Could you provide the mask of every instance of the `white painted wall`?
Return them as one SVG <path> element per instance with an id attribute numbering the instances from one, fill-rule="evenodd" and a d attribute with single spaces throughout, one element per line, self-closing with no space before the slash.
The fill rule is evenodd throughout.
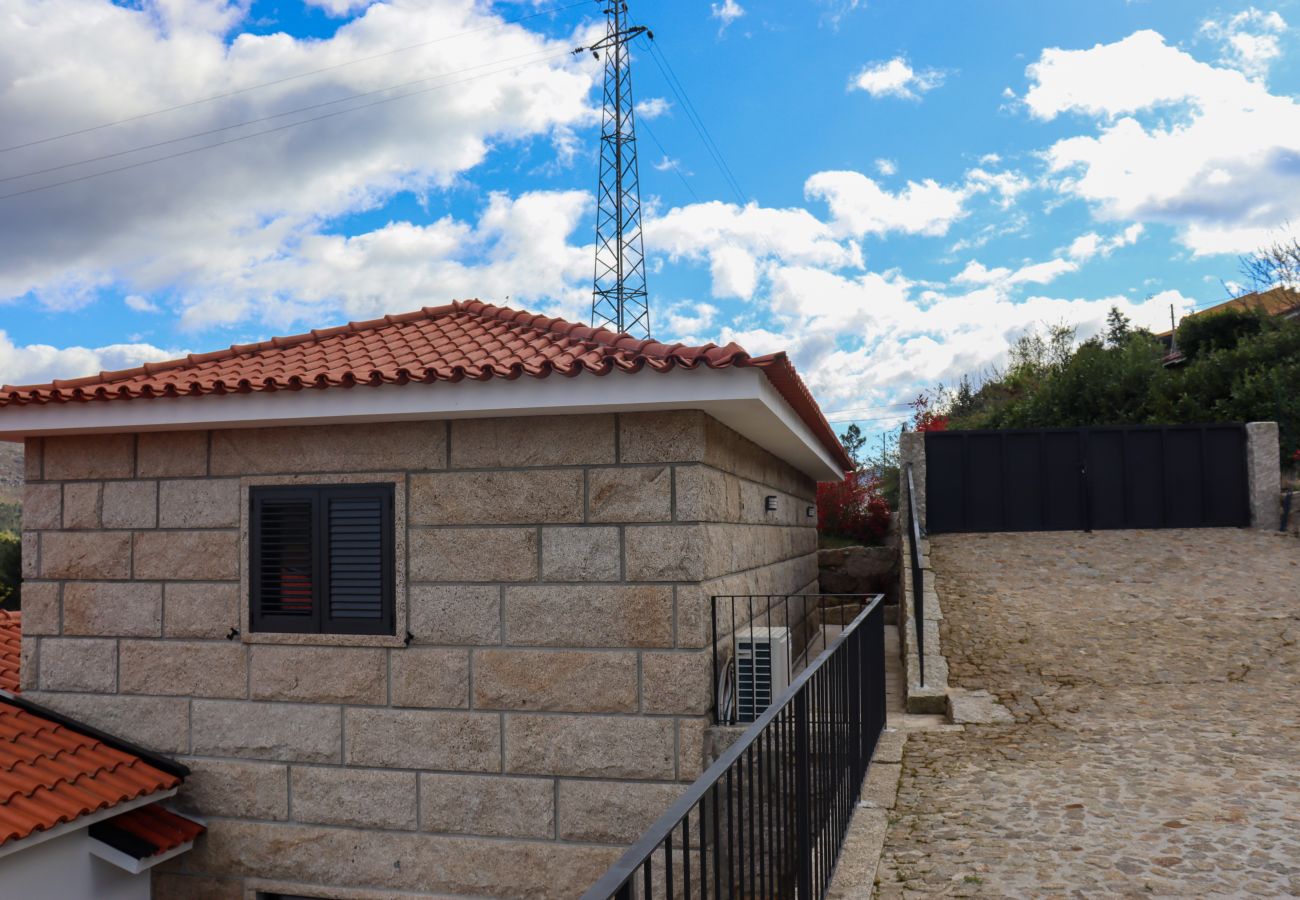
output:
<path id="1" fill-rule="evenodd" d="M 0 859 L 0 900 L 150 900 L 150 871 L 133 875 L 91 855 L 88 847 L 90 839 L 85 828 L 64 835 L 9 854 Z"/>

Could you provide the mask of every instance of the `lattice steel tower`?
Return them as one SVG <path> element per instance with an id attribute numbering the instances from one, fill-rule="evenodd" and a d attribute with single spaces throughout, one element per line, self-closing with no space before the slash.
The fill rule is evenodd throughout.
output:
<path id="1" fill-rule="evenodd" d="M 604 39 L 588 48 L 605 62 L 603 115 L 596 234 L 596 251 L 591 324 L 596 327 L 605 327 L 645 339 L 651 335 L 641 221 L 641 206 L 628 43 L 643 33 L 654 39 L 646 27 L 627 25 L 628 8 L 625 0 L 611 0 L 606 10 L 607 33 Z"/>

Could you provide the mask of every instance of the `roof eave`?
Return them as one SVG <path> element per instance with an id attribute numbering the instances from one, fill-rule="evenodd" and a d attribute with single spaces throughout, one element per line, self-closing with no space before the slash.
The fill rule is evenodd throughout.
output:
<path id="1" fill-rule="evenodd" d="M 753 367 L 701 368 L 631 373 L 477 381 L 336 388 L 11 407 L 0 411 L 0 439 L 13 440 L 48 435 L 331 424 L 350 422 L 473 418 L 686 409 L 699 408 L 820 482 L 843 478 L 842 448 L 828 446 L 773 385 L 763 369 Z"/>

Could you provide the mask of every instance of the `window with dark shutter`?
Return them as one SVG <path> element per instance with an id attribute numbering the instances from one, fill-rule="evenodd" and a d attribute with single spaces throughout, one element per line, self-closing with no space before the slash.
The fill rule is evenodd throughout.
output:
<path id="1" fill-rule="evenodd" d="M 333 485 L 329 486 L 271 486 L 251 488 L 250 577 L 251 624 L 254 632 L 361 634 L 393 634 L 394 625 L 393 485 Z"/>

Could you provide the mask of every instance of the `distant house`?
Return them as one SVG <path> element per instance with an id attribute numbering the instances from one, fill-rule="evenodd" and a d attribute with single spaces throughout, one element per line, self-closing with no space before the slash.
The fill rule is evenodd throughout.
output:
<path id="1" fill-rule="evenodd" d="M 1300 318 L 1300 292 L 1288 287 L 1277 287 L 1266 291 L 1249 293 L 1188 314 L 1185 318 L 1207 316 L 1229 311 L 1259 311 L 1269 316 L 1283 319 Z M 1176 345 L 1174 330 L 1169 330 L 1155 335 L 1163 343 L 1167 352 L 1164 360 L 1166 365 L 1177 365 L 1185 360 Z"/>
<path id="2" fill-rule="evenodd" d="M 155 897 L 577 896 L 702 772 L 712 715 L 710 595 L 816 591 L 815 483 L 839 478 L 852 464 L 785 354 L 753 358 L 738 347 L 667 345 L 471 301 L 70 381 L 0 390 L 0 438 L 25 441 L 23 695 L 178 757 L 194 771 L 177 801 L 208 823 L 193 852 L 155 877 Z"/>
<path id="3" fill-rule="evenodd" d="M 163 806 L 159 801 L 174 796 L 189 770 L 174 762 L 15 697 L 20 670 L 19 656 L 13 650 L 21 639 L 21 614 L 0 611 L 0 896 L 33 900 L 78 900 L 85 897 L 112 900 L 148 900 L 151 889 L 151 869 L 188 851 L 204 826 Z"/>

